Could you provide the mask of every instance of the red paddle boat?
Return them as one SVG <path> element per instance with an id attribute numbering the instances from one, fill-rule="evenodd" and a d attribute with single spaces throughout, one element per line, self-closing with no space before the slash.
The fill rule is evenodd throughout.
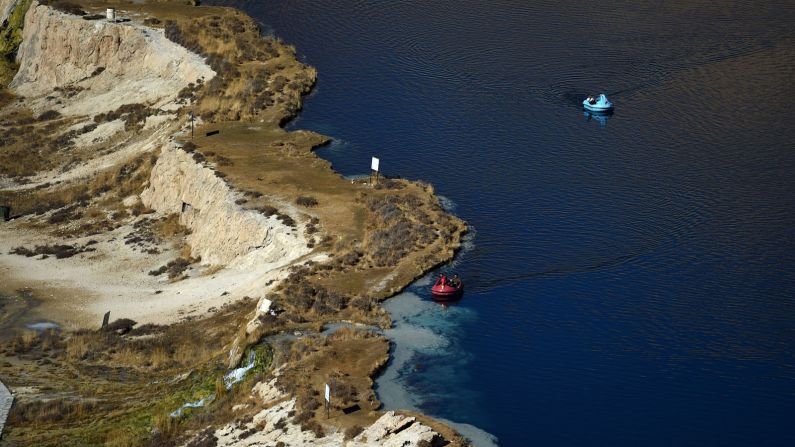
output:
<path id="1" fill-rule="evenodd" d="M 458 297 L 463 291 L 463 283 L 456 274 L 453 278 L 449 278 L 445 275 L 441 275 L 434 285 L 432 286 L 431 291 L 432 295 L 437 298 L 449 298 Z"/>

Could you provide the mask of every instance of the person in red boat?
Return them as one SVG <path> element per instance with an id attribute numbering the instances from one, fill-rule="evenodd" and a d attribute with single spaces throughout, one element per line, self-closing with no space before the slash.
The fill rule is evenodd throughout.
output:
<path id="1" fill-rule="evenodd" d="M 458 286 L 460 283 L 460 279 L 458 275 L 456 274 L 454 274 L 452 278 L 449 280 L 448 285 L 454 288 L 458 287 Z"/>
<path id="2" fill-rule="evenodd" d="M 441 286 L 448 286 L 448 280 L 445 274 L 441 274 L 440 276 L 439 283 Z"/>

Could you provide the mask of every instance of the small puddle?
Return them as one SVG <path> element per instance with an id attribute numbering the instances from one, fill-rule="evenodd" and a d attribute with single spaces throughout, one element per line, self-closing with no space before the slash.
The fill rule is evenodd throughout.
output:
<path id="1" fill-rule="evenodd" d="M 26 324 L 26 328 L 38 331 L 43 331 L 49 329 L 55 329 L 61 327 L 57 323 L 49 321 L 44 321 L 28 324 Z"/>

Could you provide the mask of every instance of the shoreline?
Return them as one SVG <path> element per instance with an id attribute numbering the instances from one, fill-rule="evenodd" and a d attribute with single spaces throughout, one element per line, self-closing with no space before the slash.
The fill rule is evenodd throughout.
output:
<path id="1" fill-rule="evenodd" d="M 86 191 L 85 181 L 67 169 L 64 174 L 38 175 L 32 183 L 24 177 L 0 198 L 11 198 L 15 210 L 21 210 L 23 216 L 5 225 L 2 246 L 4 252 L 31 244 L 40 244 L 44 235 L 55 244 L 66 233 L 68 241 L 84 251 L 69 260 L 8 254 L 0 260 L 4 276 L 13 277 L 13 289 L 32 285 L 41 301 L 21 315 L 59 322 L 65 330 L 47 330 L 11 340 L 34 354 L 23 351 L 11 366 L 11 384 L 27 390 L 18 407 L 31 408 L 43 383 L 22 379 L 16 374 L 32 366 L 29 361 L 37 358 L 35 352 L 65 346 L 65 351 L 55 354 L 56 363 L 87 361 L 84 355 L 73 358 L 72 345 L 81 339 L 95 337 L 84 331 L 70 332 L 74 329 L 98 326 L 98 316 L 111 306 L 111 318 L 132 317 L 142 323 L 154 323 L 168 330 L 198 323 L 212 327 L 215 320 L 244 318 L 242 326 L 229 351 L 229 364 L 232 368 L 252 344 L 267 334 L 341 319 L 360 323 L 385 325 L 382 303 L 406 288 L 429 271 L 449 261 L 458 250 L 466 227 L 459 219 L 444 212 L 430 186 L 418 182 L 385 179 L 382 186 L 372 188 L 360 182 L 346 180 L 313 152 L 321 136 L 308 131 L 286 131 L 284 126 L 299 115 L 304 97 L 314 84 L 314 70 L 294 60 L 294 51 L 279 42 L 277 59 L 289 64 L 286 71 L 305 83 L 283 95 L 282 107 L 266 109 L 258 123 L 247 122 L 240 114 L 248 112 L 247 98 L 242 102 L 223 103 L 224 99 L 198 94 L 199 109 L 209 111 L 206 122 L 196 128 L 199 134 L 210 129 L 220 129 L 221 136 L 213 139 L 197 137 L 189 150 L 186 135 L 186 116 L 177 110 L 171 118 L 152 120 L 152 130 L 134 139 L 136 146 L 130 146 L 129 137 L 120 147 L 133 148 L 132 155 L 145 157 L 157 148 L 150 164 L 133 162 L 135 179 L 146 179 L 142 190 L 118 191 L 128 209 L 154 208 L 155 215 L 145 210 L 97 232 L 81 235 L 81 228 L 98 224 L 81 216 L 102 216 L 96 212 L 83 213 L 57 202 L 50 206 L 57 211 L 31 212 L 32 202 L 49 200 L 57 194 L 97 194 L 90 189 Z M 279 297 L 298 271 L 335 293 L 367 294 L 370 301 L 365 312 L 345 306 L 330 318 L 322 316 L 317 304 L 307 312 L 296 310 L 291 302 Z M 450 241 L 434 237 L 395 253 L 387 252 L 371 259 L 359 251 L 360 243 L 379 244 L 376 228 L 394 223 L 391 217 L 379 217 L 384 204 L 396 208 L 417 232 L 430 225 L 439 234 L 450 231 Z M 207 223 L 219 218 L 204 211 L 218 206 L 239 225 L 251 225 L 264 231 L 262 238 L 271 244 L 265 248 L 253 241 L 233 251 L 229 244 L 219 245 L 218 231 L 208 231 Z M 199 20 L 230 20 L 244 24 L 252 19 L 234 8 L 191 8 L 169 4 L 145 5 L 174 19 L 186 11 L 185 27 Z M 205 260 L 188 266 L 187 275 L 175 282 L 153 278 L 147 270 L 179 254 Z M 301 319 L 312 316 L 306 324 L 264 322 L 261 308 L 266 296 L 280 301 L 280 311 Z M 455 445 L 464 445 L 465 441 L 445 426 L 423 416 L 421 421 L 434 429 L 418 423 L 414 442 L 440 433 Z M 312 174 L 298 188 L 278 175 L 256 177 L 253 172 L 284 172 L 299 174 L 308 161 Z M 340 340 L 340 347 L 359 343 L 371 353 L 379 352 L 385 338 L 369 340 L 350 329 L 352 341 Z M 352 266 L 342 262 L 332 263 L 332 270 L 346 272 L 348 281 L 335 280 L 318 267 L 329 264 L 335 254 L 344 259 L 355 253 Z M 292 203 L 297 195 L 308 193 L 316 197 L 320 204 L 303 210 Z M 32 2 L 36 14 L 58 21 L 68 16 Z M 78 93 L 77 98 L 66 104 L 78 104 L 62 113 L 81 107 L 91 107 L 94 93 Z M 46 433 L 23 431 L 11 426 L 15 439 L 45 439 Z M 336 221 L 339 208 L 359 209 L 356 219 Z M 89 156 L 81 175 L 105 175 Z M 228 88 L 235 88 L 235 76 L 229 77 L 223 66 L 216 66 L 217 77 L 224 79 Z M 29 91 L 36 91 L 36 73 L 25 73 L 29 81 L 15 79 L 16 85 L 24 84 Z M 140 314 L 142 288 L 150 291 L 152 307 Z M 70 211 L 78 223 L 54 224 L 57 214 Z M 122 132 L 114 128 L 93 141 L 100 146 Z M 146 221 L 153 228 L 143 235 L 144 242 L 130 236 Z M 174 166 L 189 166 L 189 171 L 179 168 L 185 186 L 174 185 Z M 40 108 L 62 104 L 41 96 L 32 104 Z M 212 177 L 212 189 L 195 191 L 190 189 L 200 177 L 204 186 Z M 185 205 L 199 202 L 215 204 L 192 213 Z M 102 207 L 105 202 L 83 198 L 83 207 Z M 30 9 L 26 16 L 27 27 L 40 25 Z M 115 92 L 115 86 L 77 77 L 77 82 L 91 82 L 97 86 L 107 85 L 109 92 Z M 212 119 L 230 113 L 240 116 L 236 122 Z M 272 265 L 262 261 L 286 254 L 288 259 Z M 362 420 L 371 423 L 384 412 L 369 412 Z M 37 49 L 29 46 L 19 54 L 38 57 Z M 253 297 L 255 311 L 238 310 Z M 379 372 L 389 358 L 388 353 L 374 364 Z M 105 3 L 86 0 L 88 7 L 101 10 Z M 229 240 L 240 241 L 239 230 L 235 228 L 228 236 Z M 43 337 L 56 337 L 59 341 L 47 348 Z M 323 228 L 322 238 L 314 235 L 318 219 Z M 207 300 L 208 286 L 216 287 L 214 298 Z M 132 258 L 137 262 L 136 272 L 127 271 Z M 213 45 L 211 37 L 200 36 L 204 45 Z M 113 186 L 98 184 L 98 191 L 113 190 Z M 177 142 L 164 141 L 162 135 L 176 136 Z M 108 26 L 109 30 L 124 30 L 123 24 Z M 298 249 L 298 243 L 321 250 Z M 149 129 L 150 119 L 145 116 L 143 130 Z M 11 421 L 20 424 L 18 409 Z M 262 209 L 278 209 L 261 217 Z M 262 149 L 276 158 L 262 158 Z M 278 170 L 257 168 L 262 163 Z M 219 15 L 210 17 L 206 11 L 219 11 Z M 5 326 L 19 331 L 19 324 Z M 149 367 L 151 360 L 135 368 Z M 211 349 L 206 355 L 218 358 Z M 161 306 L 165 298 L 171 307 Z M 120 356 L 114 348 L 110 356 Z M 136 22 L 142 20 L 139 8 Z M 239 387 L 251 386 L 245 380 Z M 173 95 L 165 88 L 161 94 Z M 69 20 L 59 26 L 71 26 Z M 239 286 L 231 294 L 231 285 Z M 105 181 L 113 181 L 112 173 Z M 147 252 L 157 253 L 153 258 Z M 190 417 L 184 423 L 190 425 Z"/>

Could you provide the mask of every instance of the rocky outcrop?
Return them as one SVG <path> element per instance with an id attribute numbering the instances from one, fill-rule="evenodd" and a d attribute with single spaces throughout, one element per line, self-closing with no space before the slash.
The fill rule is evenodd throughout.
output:
<path id="1" fill-rule="evenodd" d="M 213 432 L 217 447 L 241 447 L 271 445 L 283 445 L 295 447 L 343 446 L 348 447 L 417 447 L 421 445 L 433 445 L 434 439 L 439 439 L 439 435 L 429 427 L 418 422 L 412 417 L 398 415 L 391 411 L 385 414 L 352 440 L 346 441 L 341 432 L 330 432 L 319 438 L 313 431 L 302 430 L 301 426 L 292 422 L 290 416 L 295 410 L 295 399 L 280 402 L 254 415 L 250 423 L 231 423 Z"/>
<path id="2" fill-rule="evenodd" d="M 124 104 L 141 103 L 159 107 L 175 99 L 182 88 L 201 79 L 208 80 L 216 75 L 199 56 L 168 40 L 162 31 L 130 23 L 113 23 L 102 20 L 84 20 L 78 16 L 67 14 L 34 2 L 26 14 L 22 42 L 16 55 L 20 68 L 9 87 L 19 95 L 42 100 L 30 102 L 34 109 L 52 108 L 65 114 L 80 115 L 92 115 L 117 108 Z M 52 101 L 57 94 L 52 92 L 69 87 L 68 101 Z"/>
<path id="3" fill-rule="evenodd" d="M 439 435 L 429 427 L 417 422 L 415 418 L 403 416 L 390 411 L 385 414 L 346 445 L 350 447 L 363 447 L 378 446 L 389 447 L 416 446 L 424 442 L 431 446 L 434 439 Z"/>
<path id="4" fill-rule="evenodd" d="M 259 265 L 269 263 L 275 268 L 286 265 L 308 252 L 302 231 L 294 231 L 274 217 L 267 217 L 255 211 L 245 210 L 234 203 L 235 197 L 226 182 L 215 175 L 215 171 L 195 161 L 192 156 L 181 149 L 175 144 L 165 147 L 152 171 L 149 186 L 140 196 L 146 206 L 165 214 L 179 213 L 182 224 L 191 230 L 188 240 L 193 257 L 201 257 L 203 264 L 238 266 L 255 263 Z"/>

